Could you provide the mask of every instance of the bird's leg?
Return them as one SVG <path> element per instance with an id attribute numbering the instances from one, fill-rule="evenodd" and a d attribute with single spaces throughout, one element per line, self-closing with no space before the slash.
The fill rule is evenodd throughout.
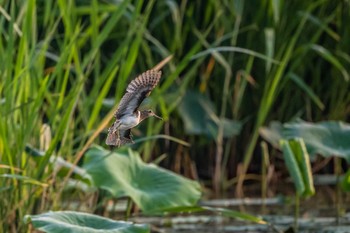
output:
<path id="1" fill-rule="evenodd" d="M 122 142 L 119 136 L 117 137 L 116 146 L 119 147 L 122 145 Z"/>

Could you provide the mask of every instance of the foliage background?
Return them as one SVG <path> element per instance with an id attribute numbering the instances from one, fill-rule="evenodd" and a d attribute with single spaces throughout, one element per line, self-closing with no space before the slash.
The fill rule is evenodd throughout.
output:
<path id="1" fill-rule="evenodd" d="M 348 0 L 330 1 L 294 1 L 272 0 L 246 1 L 241 0 L 147 1 L 86 1 L 0 0 L 0 207 L 0 231 L 6 229 L 23 230 L 20 220 L 25 214 L 64 208 L 62 192 L 66 173 L 59 175 L 50 161 L 51 155 L 57 155 L 73 163 L 90 138 L 97 144 L 103 145 L 106 134 L 106 129 L 96 139 L 92 134 L 103 125 L 103 120 L 119 100 L 131 78 L 154 66 L 167 56 L 173 55 L 173 59 L 163 69 L 163 80 L 145 104 L 154 109 L 164 118 L 163 123 L 153 119 L 146 120 L 134 133 L 137 138 L 161 134 L 169 135 L 190 142 L 191 148 L 168 140 L 147 140 L 132 147 L 139 151 L 145 161 L 150 161 L 162 154 L 168 155 L 161 165 L 201 180 L 210 180 L 216 190 L 220 190 L 227 180 L 247 171 L 259 172 L 260 165 L 259 128 L 273 120 L 284 122 L 299 118 L 309 121 L 332 120 L 348 121 L 350 109 L 349 80 L 350 4 Z M 187 102 L 186 93 L 193 93 L 211 103 L 205 108 L 205 117 L 212 120 L 216 126 L 214 133 L 208 136 L 199 129 L 196 135 L 185 130 L 185 119 L 178 106 Z M 231 125 L 238 122 L 241 127 L 238 135 L 225 135 L 225 118 Z M 84 199 L 84 195 L 79 193 L 73 197 Z M 271 160 L 280 160 L 278 155 Z M 194 111 L 191 116 L 197 118 Z"/>

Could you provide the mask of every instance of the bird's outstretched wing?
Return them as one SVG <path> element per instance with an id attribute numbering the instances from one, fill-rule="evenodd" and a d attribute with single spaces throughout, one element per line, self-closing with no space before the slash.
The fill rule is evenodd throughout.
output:
<path id="1" fill-rule="evenodd" d="M 129 83 L 127 87 L 126 92 L 122 98 L 120 102 L 117 110 L 115 113 L 115 117 L 118 119 L 125 115 L 130 115 L 134 113 L 142 102 L 151 92 L 158 83 L 160 79 L 161 75 L 161 71 L 155 70 L 148 70 L 140 75 Z"/>

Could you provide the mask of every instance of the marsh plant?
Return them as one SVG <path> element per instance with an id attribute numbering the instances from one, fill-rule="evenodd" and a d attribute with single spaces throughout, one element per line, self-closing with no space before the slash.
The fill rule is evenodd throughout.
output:
<path id="1" fill-rule="evenodd" d="M 135 141 L 129 156 L 147 167 L 159 156 L 160 165 L 192 179 L 201 180 L 218 195 L 223 191 L 236 187 L 237 193 L 243 195 L 244 175 L 249 171 L 261 173 L 254 165 L 259 157 L 259 130 L 273 120 L 288 122 L 298 117 L 310 122 L 325 120 L 345 121 L 349 119 L 349 45 L 350 26 L 349 1 L 283 1 L 262 0 L 251 3 L 241 0 L 199 1 L 174 0 L 164 1 L 125 0 L 121 1 L 27 0 L 0 0 L 0 232 L 26 232 L 28 226 L 23 220 L 24 216 L 69 209 L 66 203 L 74 199 L 83 204 L 89 203 L 89 212 L 94 212 L 100 204 L 94 198 L 104 187 L 97 185 L 89 191 L 95 176 L 87 177 L 85 162 L 89 157 L 89 149 L 96 150 L 93 144 L 103 145 L 113 112 L 131 78 L 153 67 L 172 54 L 172 59 L 162 69 L 164 77 L 143 107 L 156 110 L 165 121 L 149 120 L 134 131 Z M 137 199 L 132 191 L 128 195 L 141 207 L 148 204 L 144 197 Z M 182 204 L 191 204 L 199 198 L 197 192 L 195 197 Z M 131 191 L 132 187 L 126 186 L 124 192 Z M 114 195 L 121 194 L 113 189 Z"/>

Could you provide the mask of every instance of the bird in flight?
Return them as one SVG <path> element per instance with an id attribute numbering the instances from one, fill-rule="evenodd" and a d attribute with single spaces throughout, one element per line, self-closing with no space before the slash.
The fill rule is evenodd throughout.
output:
<path id="1" fill-rule="evenodd" d="M 161 77 L 161 71 L 155 70 L 148 70 L 137 77 L 131 81 L 127 87 L 126 92 L 122 98 L 120 102 L 117 110 L 114 115 L 116 119 L 112 126 L 108 130 L 108 135 L 106 140 L 106 144 L 111 146 L 115 146 L 119 147 L 125 144 L 133 143 L 131 132 L 131 128 L 137 126 L 140 122 L 149 117 L 153 116 L 157 118 L 162 119 L 162 118 L 158 116 L 151 110 L 139 110 L 138 108 L 145 98 L 149 96 L 151 92 L 155 87 L 158 83 Z"/>

